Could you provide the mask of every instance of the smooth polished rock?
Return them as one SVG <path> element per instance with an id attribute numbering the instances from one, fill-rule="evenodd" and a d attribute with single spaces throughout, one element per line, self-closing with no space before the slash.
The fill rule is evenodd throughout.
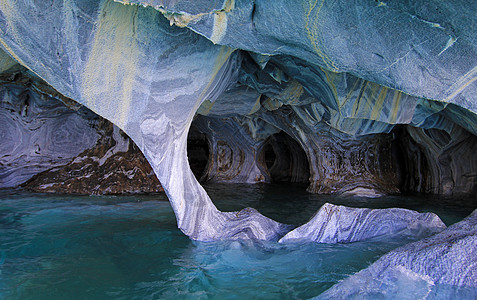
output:
<path id="1" fill-rule="evenodd" d="M 474 157 L 477 152 L 477 137 L 473 135 L 458 125 L 454 125 L 449 132 L 436 129 L 428 129 L 409 127 L 405 128 L 407 132 L 404 136 L 402 143 L 407 147 L 402 147 L 405 153 L 405 157 L 407 167 L 406 174 L 406 181 L 403 186 L 405 190 L 444 195 L 448 196 L 468 194 L 473 195 L 477 192 L 477 161 Z"/>
<path id="2" fill-rule="evenodd" d="M 462 221 L 451 226 L 442 232 L 421 240 L 396 249 L 383 256 L 369 267 L 353 275 L 337 284 L 316 299 L 373 298 L 402 298 L 406 297 L 438 299 L 463 298 L 466 294 L 465 288 L 477 288 L 477 210 Z M 475 295 L 475 290 L 470 295 Z"/>
<path id="3" fill-rule="evenodd" d="M 161 192 L 162 188 L 149 164 L 134 143 L 116 126 L 70 99 L 53 97 L 48 85 L 29 71 L 18 65 L 13 69 L 9 68 L 0 75 L 0 134 L 2 140 L 0 147 L 0 188 L 14 188 L 20 185 L 29 191 L 69 194 L 112 194 Z"/>
<path id="4" fill-rule="evenodd" d="M 207 136 L 208 141 L 211 154 L 203 178 L 204 181 L 217 182 L 240 183 L 247 183 L 270 182 L 271 179 L 266 167 L 259 159 L 259 149 L 263 146 L 264 138 L 254 138 L 247 125 L 246 121 L 239 117 L 223 118 L 214 118 L 199 116 L 194 123 L 195 127 Z"/>
<path id="5" fill-rule="evenodd" d="M 137 3 L 158 8 L 169 18 L 171 23 L 187 27 L 218 44 L 266 55 L 277 55 L 282 54 L 294 56 L 334 72 L 347 72 L 364 79 L 399 90 L 411 95 L 457 104 L 477 113 L 475 97 L 477 86 L 475 79 L 477 68 L 476 30 L 475 25 L 477 4 L 462 0 L 449 2 L 425 0 L 395 4 L 387 1 L 346 0 L 334 1 L 279 0 L 272 3 L 262 0 L 248 0 L 220 1 L 214 5 L 204 6 L 200 13 L 195 9 L 178 11 L 174 4 L 158 0 L 115 0 L 124 3 Z M 187 2 L 192 9 L 196 6 L 195 1 L 180 1 L 185 8 Z"/>
<path id="6" fill-rule="evenodd" d="M 445 229 L 445 225 L 435 213 L 420 213 L 411 210 L 399 208 L 380 209 L 356 208 L 334 205 L 329 203 L 325 203 L 309 222 L 291 231 L 280 239 L 280 243 L 296 241 L 312 241 L 322 243 L 344 243 L 361 241 L 385 235 L 406 234 L 416 234 L 421 235 L 439 232 Z"/>
<path id="7" fill-rule="evenodd" d="M 267 225 L 271 220 L 253 217 L 253 213 L 234 218 L 217 210 L 190 170 L 187 158 L 187 137 L 190 126 L 197 112 L 214 117 L 240 117 L 242 129 L 248 126 L 251 144 L 278 131 L 284 131 L 303 148 L 309 160 L 311 180 L 310 191 L 327 192 L 345 192 L 363 188 L 385 193 L 397 191 L 396 171 L 390 163 L 389 138 L 367 135 L 391 132 L 397 123 L 450 132 L 455 123 L 472 133 L 477 134 L 476 49 L 473 39 L 475 28 L 467 25 L 475 20 L 468 3 L 425 0 L 417 1 L 449 14 L 442 14 L 413 5 L 409 8 L 401 5 L 361 0 L 351 1 L 267 1 L 235 0 L 218 1 L 100 0 L 43 1 L 5 0 L 0 2 L 0 47 L 14 59 L 47 82 L 55 92 L 79 102 L 115 124 L 133 139 L 150 163 L 168 196 L 182 231 L 193 239 L 204 240 L 230 238 L 229 228 L 244 228 L 252 238 L 270 238 L 279 235 L 281 224 Z M 456 20 L 462 16 L 469 18 L 468 23 Z M 12 67 L 2 62 L 1 68 Z"/>

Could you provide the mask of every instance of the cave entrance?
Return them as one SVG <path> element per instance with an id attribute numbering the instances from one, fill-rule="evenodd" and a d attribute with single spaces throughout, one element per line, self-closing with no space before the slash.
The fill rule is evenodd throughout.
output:
<path id="1" fill-rule="evenodd" d="M 283 131 L 280 132 L 269 137 L 263 146 L 260 152 L 259 157 L 262 162 L 262 165 L 266 167 L 272 182 L 309 183 L 310 169 L 307 156 L 305 152 L 302 148 L 296 141 Z"/>
<path id="2" fill-rule="evenodd" d="M 189 130 L 187 145 L 187 154 L 190 167 L 194 175 L 199 182 L 202 182 L 204 179 L 208 165 L 209 159 L 209 143 L 206 135 L 202 133 L 197 129 L 193 126 Z"/>

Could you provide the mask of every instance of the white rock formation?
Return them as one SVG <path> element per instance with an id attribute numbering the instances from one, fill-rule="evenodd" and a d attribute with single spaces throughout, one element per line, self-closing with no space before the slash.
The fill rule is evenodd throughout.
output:
<path id="1" fill-rule="evenodd" d="M 344 299 L 357 298 L 364 299 L 375 298 L 384 299 L 466 299 L 470 297 L 475 299 L 477 283 L 477 209 L 472 214 L 462 221 L 451 226 L 442 232 L 422 240 L 404 246 L 394 250 L 383 256 L 369 267 L 342 281 L 317 298 L 321 299 Z"/>
<path id="2" fill-rule="evenodd" d="M 325 203 L 309 222 L 293 230 L 280 239 L 281 243 L 293 241 L 301 241 L 305 240 L 323 243 L 341 243 L 361 241 L 380 236 L 395 234 L 407 230 L 412 232 L 421 234 L 426 232 L 431 233 L 442 231 L 447 227 L 445 225 L 435 213 L 420 213 L 411 210 L 399 208 L 380 209 L 356 208 L 341 206 Z"/>

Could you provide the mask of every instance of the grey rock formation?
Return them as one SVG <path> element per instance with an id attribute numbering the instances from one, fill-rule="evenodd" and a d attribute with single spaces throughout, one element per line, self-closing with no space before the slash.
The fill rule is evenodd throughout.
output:
<path id="1" fill-rule="evenodd" d="M 241 124 L 240 119 L 234 118 L 218 118 L 198 117 L 194 123 L 197 128 L 207 136 L 210 146 L 211 155 L 203 179 L 205 181 L 218 182 L 247 183 L 270 182 L 270 177 L 265 168 L 258 162 L 259 149 L 264 143 L 263 139 L 258 138 L 254 139 L 250 134 L 246 127 Z"/>
<path id="2" fill-rule="evenodd" d="M 78 194 L 112 194 L 161 192 L 162 188 L 152 169 L 142 154 L 130 139 L 117 127 L 70 99 L 55 96 L 46 83 L 23 68 L 18 66 L 10 68 L 0 75 L 0 136 L 2 140 L 0 147 L 0 188 L 11 188 L 19 185 L 28 190 L 39 192 L 71 193 Z"/>
<path id="3" fill-rule="evenodd" d="M 285 54 L 300 58 L 335 72 L 348 72 L 362 78 L 418 96 L 458 104 L 476 112 L 477 105 L 469 103 L 473 99 L 477 85 L 475 81 L 476 68 L 475 15 L 477 4 L 462 0 L 449 2 L 433 0 L 408 1 L 397 4 L 386 1 L 331 1 L 279 0 L 272 3 L 262 0 L 222 0 L 220 5 L 203 6 L 203 10 L 197 12 L 195 1 L 180 1 L 181 5 L 157 0 L 116 0 L 123 3 L 132 3 L 152 6 L 165 12 L 171 23 L 190 28 L 218 44 L 269 55 Z"/>
<path id="4" fill-rule="evenodd" d="M 436 129 L 427 129 L 407 127 L 407 137 L 403 139 L 403 144 L 408 146 L 404 148 L 406 160 L 407 170 L 405 171 L 407 180 L 404 184 L 403 189 L 408 190 L 445 195 L 474 194 L 477 192 L 477 175 L 474 170 L 477 170 L 477 161 L 474 157 L 473 153 L 477 153 L 477 140 L 476 136 L 471 134 L 460 126 L 454 125 L 449 132 Z"/>
<path id="5" fill-rule="evenodd" d="M 435 233 L 444 230 L 446 226 L 435 213 L 419 213 L 415 211 L 400 208 L 380 209 L 356 208 L 335 205 L 326 203 L 320 209 L 309 222 L 291 231 L 279 240 L 280 243 L 295 241 L 313 241 L 321 243 L 343 243 L 361 241 L 385 235 L 406 234 L 413 234 L 418 235 Z"/>
<path id="6" fill-rule="evenodd" d="M 253 210 L 242 213 L 223 213 L 217 210 L 190 170 L 186 156 L 187 133 L 196 111 L 205 98 L 213 101 L 235 80 L 240 56 L 228 47 L 217 47 L 209 41 L 185 29 L 171 27 L 161 13 L 153 9 L 134 6 L 127 6 L 107 0 L 103 1 L 74 1 L 51 4 L 7 1 L 0 4 L 0 27 L 4 29 L 1 39 L 3 48 L 23 65 L 27 66 L 61 93 L 83 104 L 123 129 L 134 141 L 149 161 L 168 196 L 177 218 L 179 228 L 193 239 L 205 240 L 245 236 L 260 239 L 273 239 L 283 231 L 283 225 L 268 219 Z M 37 26 L 31 27 L 33 21 Z"/>
<path id="7" fill-rule="evenodd" d="M 56 166 L 64 165 L 85 150 L 94 147 L 100 136 L 93 127 L 94 115 L 86 109 L 81 109 L 77 111 L 70 109 L 58 100 L 46 94 L 38 92 L 34 81 L 18 72 L 11 75 L 16 77 L 16 81 L 2 82 L 0 88 L 0 188 L 15 187 L 29 179 L 36 174 Z"/>
<path id="8" fill-rule="evenodd" d="M 162 187 L 151 167 L 145 158 L 129 137 L 124 134 L 121 130 L 104 119 L 100 118 L 99 122 L 93 127 L 101 137 L 94 146 L 84 151 L 64 165 L 56 166 L 37 174 L 21 185 L 25 190 L 46 193 L 100 195 L 111 194 L 139 194 L 163 192 Z"/>
<path id="9" fill-rule="evenodd" d="M 390 252 L 365 269 L 337 284 L 320 296 L 318 299 L 369 298 L 404 298 L 408 297 L 417 298 L 441 299 L 475 297 L 475 292 L 469 294 L 465 287 L 477 287 L 477 210 L 462 221 L 451 226 L 442 232 L 422 240 L 404 246 Z"/>

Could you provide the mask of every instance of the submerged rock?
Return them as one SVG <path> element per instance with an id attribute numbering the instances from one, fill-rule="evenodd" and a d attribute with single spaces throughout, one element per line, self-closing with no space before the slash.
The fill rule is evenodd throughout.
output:
<path id="1" fill-rule="evenodd" d="M 326 202 L 309 222 L 293 230 L 280 239 L 280 243 L 301 240 L 305 240 L 323 243 L 341 243 L 361 241 L 384 235 L 392 235 L 407 230 L 418 234 L 439 232 L 445 229 L 445 225 L 435 213 L 420 213 L 411 210 L 399 208 L 380 209 L 356 208 L 334 205 Z"/>
<path id="2" fill-rule="evenodd" d="M 240 239 L 265 240 L 272 241 L 276 241 L 294 226 L 282 224 L 262 215 L 256 210 L 252 208 L 245 208 L 237 212 L 222 212 L 219 216 L 221 221 L 214 226 L 221 226 L 215 229 L 217 234 L 213 239 L 233 240 Z"/>
<path id="3" fill-rule="evenodd" d="M 472 214 L 462 221 L 451 226 L 442 232 L 432 236 L 396 249 L 383 256 L 369 267 L 342 281 L 317 298 L 322 299 L 371 298 L 399 298 L 410 297 L 414 299 L 423 298 L 453 299 L 469 297 L 475 298 L 477 291 L 465 288 L 477 288 L 477 209 Z"/>

